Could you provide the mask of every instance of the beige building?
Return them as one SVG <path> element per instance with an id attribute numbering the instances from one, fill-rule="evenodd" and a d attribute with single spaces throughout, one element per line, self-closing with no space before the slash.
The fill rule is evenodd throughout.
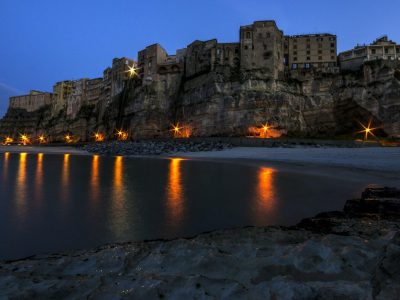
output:
<path id="1" fill-rule="evenodd" d="M 87 104 L 92 105 L 94 105 L 99 101 L 102 88 L 102 86 L 103 78 L 96 78 L 94 79 L 90 79 L 86 81 L 86 100 Z"/>
<path id="2" fill-rule="evenodd" d="M 340 53 L 339 56 L 339 61 L 341 69 L 346 70 L 354 70 L 358 69 L 367 61 L 382 59 L 385 60 L 400 60 L 400 45 L 390 40 L 386 35 L 375 40 L 372 44 L 368 45 L 357 45 L 354 49 Z"/>
<path id="3" fill-rule="evenodd" d="M 177 51 L 175 55 L 169 55 L 165 49 L 159 44 L 154 44 L 147 47 L 143 50 L 138 53 L 138 62 L 139 74 L 143 81 L 143 85 L 149 84 L 155 81 L 159 81 L 160 79 L 159 75 L 163 75 L 175 73 L 183 73 L 184 69 L 184 65 L 186 53 L 186 49 L 181 49 Z"/>
<path id="4" fill-rule="evenodd" d="M 12 108 L 23 109 L 29 112 L 37 111 L 39 109 L 47 105 L 51 105 L 52 101 L 52 94 L 47 92 L 43 92 L 32 90 L 28 95 L 24 95 L 20 96 L 10 97 L 9 103 L 9 107 Z"/>
<path id="5" fill-rule="evenodd" d="M 263 69 L 265 73 L 274 78 L 277 78 L 282 76 L 284 69 L 284 64 L 283 45 L 284 41 L 283 32 L 279 29 L 274 21 L 258 21 L 250 25 L 240 27 L 240 44 L 241 60 L 240 65 L 242 70 L 246 70 Z"/>
<path id="6" fill-rule="evenodd" d="M 284 47 L 284 63 L 288 70 L 306 69 L 310 69 L 314 68 L 324 70 L 333 70 L 337 65 L 337 39 L 336 35 L 328 34 L 309 34 L 303 35 L 285 36 Z"/>
<path id="7" fill-rule="evenodd" d="M 52 115 L 53 117 L 57 116 L 60 112 L 66 108 L 66 100 L 68 96 L 72 93 L 72 89 L 73 81 L 69 80 L 58 82 L 53 86 L 53 96 L 52 111 Z"/>
<path id="8" fill-rule="evenodd" d="M 90 80 L 85 78 L 84 79 L 80 79 L 78 80 L 72 81 L 71 89 L 71 93 L 66 97 L 66 113 L 67 117 L 72 119 L 76 117 L 82 106 L 86 101 L 87 98 L 86 95 L 87 82 Z"/>

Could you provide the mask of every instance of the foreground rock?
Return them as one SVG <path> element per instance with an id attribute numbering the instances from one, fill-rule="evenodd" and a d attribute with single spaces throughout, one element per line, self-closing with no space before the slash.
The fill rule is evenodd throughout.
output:
<path id="1" fill-rule="evenodd" d="M 327 299 L 400 299 L 400 219 L 395 215 L 388 216 L 379 212 L 365 214 L 348 212 L 333 212 L 319 215 L 303 221 L 297 226 L 289 228 L 275 227 L 228 230 L 199 235 L 195 238 L 111 245 L 90 251 L 80 251 L 26 259 L 12 262 L 0 263 L 0 297 L 54 299 L 70 298 L 109 299 Z"/>
<path id="2" fill-rule="evenodd" d="M 82 150 L 102 155 L 153 155 L 170 154 L 182 152 L 216 151 L 227 149 L 233 147 L 228 143 L 216 141 L 200 141 L 178 140 L 156 140 L 154 141 L 117 141 L 102 143 L 89 144 L 84 146 Z"/>

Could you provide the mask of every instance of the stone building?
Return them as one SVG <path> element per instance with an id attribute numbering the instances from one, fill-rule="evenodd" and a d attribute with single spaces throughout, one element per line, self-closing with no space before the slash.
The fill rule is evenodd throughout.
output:
<path id="1" fill-rule="evenodd" d="M 213 58 L 213 67 L 224 66 L 228 66 L 234 68 L 239 68 L 240 66 L 240 43 L 218 43 L 214 49 L 212 49 L 212 53 L 211 54 Z"/>
<path id="2" fill-rule="evenodd" d="M 54 117 L 58 115 L 62 110 L 66 109 L 67 101 L 67 97 L 71 94 L 72 90 L 73 81 L 71 80 L 67 80 L 65 81 L 57 82 L 53 87 L 53 100 L 52 104 L 51 115 Z"/>
<path id="3" fill-rule="evenodd" d="M 52 101 L 52 95 L 51 93 L 32 90 L 31 90 L 29 94 L 28 95 L 24 95 L 12 97 L 10 97 L 9 103 L 9 107 L 12 108 L 23 109 L 27 111 L 27 112 L 31 112 L 36 111 L 43 107 L 47 105 L 51 105 Z"/>
<path id="4" fill-rule="evenodd" d="M 340 53 L 339 56 L 339 61 L 341 69 L 346 70 L 357 70 L 367 61 L 380 59 L 387 60 L 400 60 L 400 45 L 390 40 L 389 40 L 387 36 L 382 36 L 369 45 L 357 45 L 354 49 Z"/>
<path id="5" fill-rule="evenodd" d="M 87 82 L 90 80 L 85 78 L 84 79 L 80 79 L 78 80 L 72 81 L 71 88 L 71 92 L 66 98 L 66 114 L 68 118 L 73 119 L 76 117 L 82 106 L 86 101 L 86 94 Z"/>
<path id="6" fill-rule="evenodd" d="M 290 70 L 305 69 L 316 69 L 328 71 L 334 71 L 337 66 L 337 39 L 336 35 L 328 34 L 308 34 L 304 35 L 285 36 L 284 49 L 284 61 L 286 68 Z"/>
<path id="7" fill-rule="evenodd" d="M 279 30 L 275 22 L 276 21 L 258 21 L 250 25 L 240 27 L 240 46 L 241 58 L 240 65 L 242 70 L 251 70 L 262 69 L 263 73 L 273 78 L 278 78 L 282 76 L 284 71 L 284 66 L 283 45 L 284 41 L 283 32 Z"/>
<path id="8" fill-rule="evenodd" d="M 112 62 L 112 66 L 104 70 L 103 73 L 102 83 L 100 85 L 100 93 L 99 100 L 105 108 L 112 100 L 115 96 L 122 92 L 125 86 L 126 82 L 129 78 L 129 72 L 128 74 L 129 67 L 136 66 L 135 61 L 129 58 L 124 57 L 120 58 L 114 58 Z"/>
<path id="9" fill-rule="evenodd" d="M 160 81 L 160 75 L 165 75 L 169 73 L 174 74 L 180 73 L 183 74 L 184 70 L 184 66 L 186 51 L 186 49 L 181 49 L 177 51 L 175 55 L 168 55 L 167 51 L 159 44 L 154 44 L 147 47 L 143 50 L 138 53 L 138 62 L 139 74 L 143 81 L 143 85 L 147 85 L 156 82 Z"/>
<path id="10" fill-rule="evenodd" d="M 97 78 L 93 79 L 90 79 L 86 81 L 86 98 L 87 104 L 91 105 L 95 105 L 99 101 L 102 88 L 103 78 Z"/>

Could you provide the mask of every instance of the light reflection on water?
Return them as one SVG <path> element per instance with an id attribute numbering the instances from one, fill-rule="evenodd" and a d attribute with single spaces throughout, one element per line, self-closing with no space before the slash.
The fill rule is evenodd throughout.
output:
<path id="1" fill-rule="evenodd" d="M 34 184 L 35 192 L 35 196 L 37 203 L 40 203 L 42 201 L 43 197 L 43 182 L 44 178 L 43 173 L 43 154 L 41 153 L 40 152 L 37 156 L 37 161 L 35 177 L 35 186 Z"/>
<path id="2" fill-rule="evenodd" d="M 69 174 L 69 162 L 70 154 L 64 154 L 63 159 L 62 171 L 61 180 L 61 197 L 63 201 L 67 201 L 69 197 L 69 179 L 70 181 Z"/>
<path id="3" fill-rule="evenodd" d="M 177 158 L 167 159 L 132 159 L 120 157 L 79 156 L 69 155 L 17 154 L 5 153 L 0 155 L 0 258 L 12 259 L 31 254 L 62 250 L 69 248 L 94 247 L 101 244 L 137 240 L 189 236 L 209 230 L 254 225 L 284 225 L 295 224 L 303 218 L 314 215 L 320 211 L 341 210 L 345 200 L 359 195 L 366 185 L 373 183 L 383 184 L 377 180 L 359 176 L 350 181 L 346 178 L 291 173 L 278 168 L 236 165 L 228 163 L 202 162 Z"/>
<path id="4" fill-rule="evenodd" d="M 19 162 L 18 171 L 16 179 L 15 190 L 15 200 L 17 211 L 17 213 L 22 222 L 24 221 L 26 213 L 26 206 L 28 198 L 28 189 L 26 177 L 27 176 L 26 163 L 27 157 L 27 153 L 20 153 L 19 156 Z"/>
<path id="5" fill-rule="evenodd" d="M 257 184 L 256 211 L 255 216 L 257 225 L 263 224 L 268 217 L 272 215 L 274 211 L 276 203 L 276 197 L 275 192 L 274 177 L 277 170 L 270 168 L 262 167 L 258 169 Z"/>
<path id="6" fill-rule="evenodd" d="M 168 172 L 167 199 L 167 215 L 168 223 L 174 228 L 178 227 L 182 217 L 183 212 L 184 198 L 184 191 L 181 173 L 181 167 L 182 159 L 178 158 L 172 158 L 169 163 Z"/>
<path id="7" fill-rule="evenodd" d="M 92 201 L 92 202 L 96 202 L 99 200 L 100 184 L 99 165 L 99 161 L 100 157 L 97 155 L 93 155 L 92 160 L 91 174 L 90 181 L 90 193 Z"/>

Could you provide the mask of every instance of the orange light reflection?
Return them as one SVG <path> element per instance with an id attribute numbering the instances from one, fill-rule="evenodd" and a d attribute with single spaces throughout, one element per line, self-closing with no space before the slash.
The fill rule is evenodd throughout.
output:
<path id="1" fill-rule="evenodd" d="M 20 153 L 20 155 L 18 171 L 16 180 L 15 191 L 17 209 L 17 213 L 21 220 L 22 222 L 24 218 L 26 211 L 26 203 L 28 190 L 26 176 L 26 165 L 27 153 Z"/>
<path id="2" fill-rule="evenodd" d="M 64 154 L 62 171 L 61 182 L 61 196 L 63 200 L 64 200 L 68 199 L 69 189 L 69 160 L 70 154 Z"/>
<path id="3" fill-rule="evenodd" d="M 43 153 L 39 153 L 37 156 L 37 161 L 35 177 L 35 186 L 36 198 L 38 199 L 42 199 L 43 197 Z"/>
<path id="4" fill-rule="evenodd" d="M 256 221 L 257 225 L 265 225 L 265 223 L 271 215 L 276 205 L 274 179 L 275 169 L 263 167 L 261 167 L 258 172 L 257 187 L 257 202 Z"/>
<path id="5" fill-rule="evenodd" d="M 167 196 L 167 206 L 168 220 L 171 225 L 175 227 L 180 223 L 182 216 L 183 212 L 184 196 L 184 192 L 181 175 L 181 165 L 182 159 L 178 158 L 174 158 L 170 160 L 168 177 Z"/>
<path id="6" fill-rule="evenodd" d="M 4 183 L 7 184 L 8 172 L 9 157 L 10 153 L 5 151 L 4 156 L 3 173 Z"/>
<path id="7" fill-rule="evenodd" d="M 112 225 L 112 229 L 117 239 L 122 238 L 125 232 L 128 230 L 129 226 L 127 218 L 127 212 L 125 208 L 126 203 L 125 202 L 124 178 L 123 175 L 123 156 L 118 156 L 115 158 L 114 169 L 113 191 L 112 198 L 111 217 Z"/>
<path id="8" fill-rule="evenodd" d="M 100 185 L 99 179 L 100 181 L 99 172 L 99 157 L 98 155 L 94 155 L 92 160 L 92 164 L 91 183 L 91 198 L 96 201 L 97 199 L 98 201 Z"/>

